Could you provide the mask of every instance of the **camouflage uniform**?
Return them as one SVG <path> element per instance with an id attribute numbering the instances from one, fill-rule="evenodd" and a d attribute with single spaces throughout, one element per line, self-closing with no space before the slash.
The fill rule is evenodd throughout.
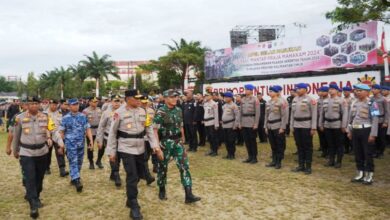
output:
<path id="1" fill-rule="evenodd" d="M 69 163 L 71 180 L 75 180 L 80 178 L 80 171 L 82 166 L 84 154 L 84 139 L 86 131 L 90 126 L 86 117 L 86 116 L 81 113 L 73 113 L 71 112 L 63 117 L 59 130 L 64 132 L 66 149 L 66 153 L 68 158 Z"/>
<path id="2" fill-rule="evenodd" d="M 181 132 L 181 128 L 183 127 L 183 123 L 182 112 L 180 108 L 176 107 L 170 109 L 165 105 L 157 110 L 156 114 L 154 118 L 154 122 L 158 130 L 159 135 L 161 144 L 163 148 L 164 157 L 164 161 L 159 161 L 158 170 L 158 180 L 157 182 L 158 186 L 163 187 L 167 184 L 167 173 L 168 163 L 171 157 L 174 157 L 177 166 L 180 172 L 181 182 L 184 187 L 191 187 L 192 185 L 191 175 L 189 169 L 189 163 L 188 159 L 187 154 L 183 145 L 180 141 L 182 135 Z"/>

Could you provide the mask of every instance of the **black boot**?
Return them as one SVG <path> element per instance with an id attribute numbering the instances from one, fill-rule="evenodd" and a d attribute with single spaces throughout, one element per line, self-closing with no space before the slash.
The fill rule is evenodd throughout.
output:
<path id="1" fill-rule="evenodd" d="M 305 170 L 305 168 L 303 164 L 299 164 L 299 166 L 291 170 L 293 172 L 304 172 Z"/>
<path id="2" fill-rule="evenodd" d="M 310 175 L 312 173 L 311 164 L 312 163 L 306 163 L 306 170 L 305 168 L 304 172 L 306 175 Z"/>
<path id="3" fill-rule="evenodd" d="M 71 184 L 72 182 L 72 185 L 76 186 L 75 187 L 77 192 L 82 192 L 83 186 L 79 177 L 78 179 L 72 180 Z"/>
<path id="4" fill-rule="evenodd" d="M 64 167 L 61 167 L 60 170 L 60 177 L 64 177 L 70 174 L 69 173 L 69 172 L 66 171 Z"/>
<path id="5" fill-rule="evenodd" d="M 45 175 L 50 175 L 51 173 L 51 171 L 49 167 L 45 172 Z"/>
<path id="6" fill-rule="evenodd" d="M 110 180 L 114 181 L 116 187 L 120 187 L 121 185 L 121 179 L 119 173 L 120 172 L 112 172 L 110 176 Z"/>
<path id="7" fill-rule="evenodd" d="M 323 165 L 326 167 L 331 167 L 335 166 L 335 162 L 334 157 L 330 157 L 327 163 Z"/>
<path id="8" fill-rule="evenodd" d="M 159 187 L 159 199 L 162 200 L 167 200 L 165 186 L 161 186 L 163 187 Z"/>
<path id="9" fill-rule="evenodd" d="M 340 157 L 337 157 L 337 160 L 334 167 L 337 168 L 341 168 L 342 164 L 342 156 L 338 156 Z"/>
<path id="10" fill-rule="evenodd" d="M 33 199 L 29 201 L 30 205 L 30 217 L 34 219 L 35 219 L 39 217 L 38 204 L 38 203 L 37 199 Z"/>
<path id="11" fill-rule="evenodd" d="M 281 159 L 279 158 L 276 159 L 275 169 L 281 169 Z"/>
<path id="12" fill-rule="evenodd" d="M 143 218 L 143 217 L 140 211 L 140 207 L 138 203 L 137 199 L 134 199 L 129 201 L 130 211 L 130 218 L 134 220 L 142 220 Z"/>
<path id="13" fill-rule="evenodd" d="M 89 169 L 94 170 L 95 168 L 93 161 L 90 161 Z"/>
<path id="14" fill-rule="evenodd" d="M 276 158 L 273 154 L 272 156 L 272 162 L 270 162 L 270 163 L 265 166 L 267 167 L 275 167 L 276 163 Z"/>
<path id="15" fill-rule="evenodd" d="M 249 156 L 248 159 L 244 160 L 243 163 L 250 163 L 252 160 L 251 156 L 250 158 Z"/>
<path id="16" fill-rule="evenodd" d="M 192 194 L 192 188 L 190 186 L 186 186 L 188 187 L 185 187 L 185 203 L 190 204 L 188 203 L 193 203 L 201 200 L 201 198 L 196 196 Z"/>
<path id="17" fill-rule="evenodd" d="M 99 169 L 103 169 L 104 167 L 99 159 L 97 162 L 96 160 L 96 164 Z"/>
<path id="18" fill-rule="evenodd" d="M 155 180 L 155 179 L 151 174 L 147 165 L 145 167 L 145 178 L 147 185 L 148 185 L 152 184 Z"/>

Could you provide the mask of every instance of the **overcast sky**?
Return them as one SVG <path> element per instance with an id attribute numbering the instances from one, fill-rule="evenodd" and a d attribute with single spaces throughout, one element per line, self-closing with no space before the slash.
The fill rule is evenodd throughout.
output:
<path id="1" fill-rule="evenodd" d="M 217 49 L 229 47 L 229 32 L 235 25 L 242 24 L 276 25 L 283 24 L 292 26 L 293 21 L 307 24 L 307 31 L 312 31 L 316 29 L 328 30 L 331 26 L 330 21 L 324 18 L 324 13 L 336 7 L 336 0 L 185 0 L 32 0 L 12 0 L 2 2 L 0 6 L 0 74 L 5 76 L 14 75 L 25 77 L 30 70 L 38 74 L 55 67 L 73 64 L 82 59 L 84 54 L 90 54 L 95 50 L 99 54 L 110 54 L 114 60 L 146 60 L 155 59 L 165 53 L 167 49 L 161 44 L 170 43 L 171 39 L 199 40 L 206 46 L 213 49 Z"/>

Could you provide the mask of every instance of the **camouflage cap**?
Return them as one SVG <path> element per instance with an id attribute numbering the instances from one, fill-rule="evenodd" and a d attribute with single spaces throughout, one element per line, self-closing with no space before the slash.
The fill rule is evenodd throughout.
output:
<path id="1" fill-rule="evenodd" d="M 163 92 L 163 94 L 164 97 L 175 97 L 180 95 L 181 94 L 176 91 L 177 90 L 170 89 Z"/>

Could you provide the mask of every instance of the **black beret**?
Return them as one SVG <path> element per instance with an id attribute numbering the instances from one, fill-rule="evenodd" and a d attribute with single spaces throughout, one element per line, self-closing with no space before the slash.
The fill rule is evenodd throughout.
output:
<path id="1" fill-rule="evenodd" d="M 133 89 L 129 90 L 126 90 L 125 93 L 125 97 L 133 97 L 137 95 L 138 94 L 137 90 Z"/>
<path id="2" fill-rule="evenodd" d="M 38 102 L 39 104 L 40 100 L 38 97 L 35 96 L 31 96 L 27 98 L 27 102 Z"/>
<path id="3" fill-rule="evenodd" d="M 59 103 L 58 100 L 54 100 L 53 99 L 49 100 L 49 103 L 52 104 L 58 104 Z"/>

